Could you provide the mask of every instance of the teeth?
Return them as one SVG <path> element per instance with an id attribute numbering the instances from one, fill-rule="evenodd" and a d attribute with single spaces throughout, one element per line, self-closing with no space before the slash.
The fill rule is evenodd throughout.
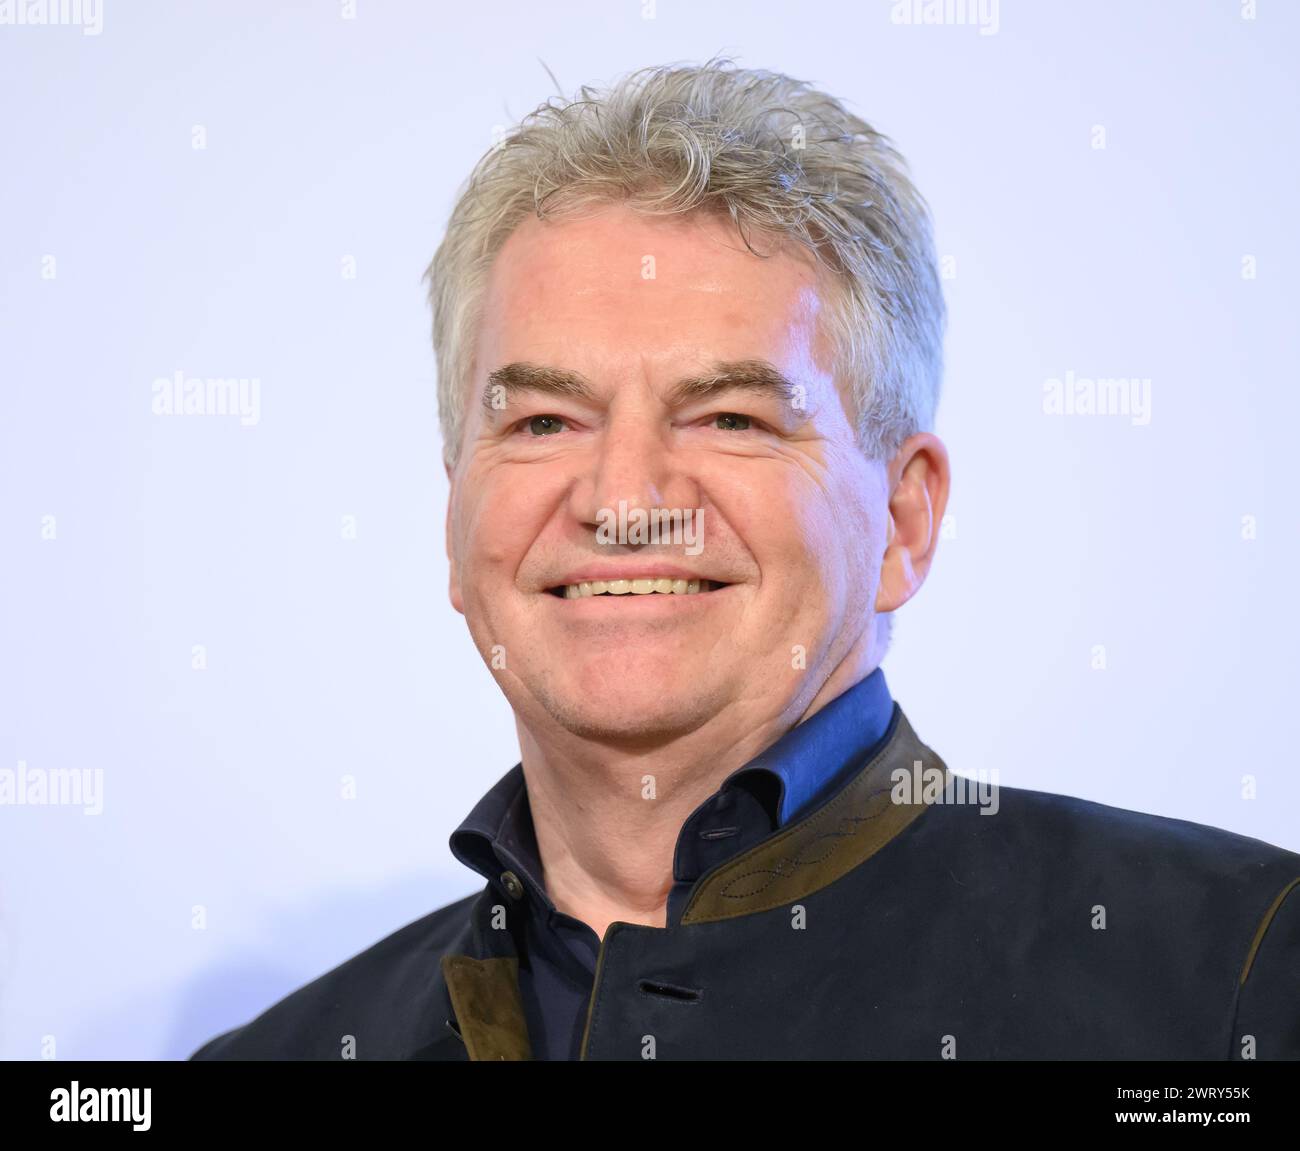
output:
<path id="1" fill-rule="evenodd" d="M 574 584 L 564 585 L 563 594 L 567 599 L 583 598 L 595 595 L 646 595 L 655 594 L 688 595 L 710 590 L 711 581 L 661 578 L 643 578 L 584 581 Z"/>

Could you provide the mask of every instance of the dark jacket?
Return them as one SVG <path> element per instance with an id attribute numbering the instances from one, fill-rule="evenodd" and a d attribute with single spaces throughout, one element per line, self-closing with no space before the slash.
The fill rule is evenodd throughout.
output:
<path id="1" fill-rule="evenodd" d="M 1300 1059 L 1300 854 L 1204 825 L 1128 811 L 1055 794 L 999 787 L 995 812 L 951 775 L 898 709 L 882 750 L 830 799 L 699 879 L 678 924 L 666 928 L 614 922 L 602 942 L 582 1048 L 584 1059 Z M 192 1059 L 518 1059 L 532 1056 L 518 988 L 519 950 L 492 886 L 431 913 L 296 991 L 246 1025 L 207 1042 Z M 948 787 L 914 787 L 927 773 Z"/>

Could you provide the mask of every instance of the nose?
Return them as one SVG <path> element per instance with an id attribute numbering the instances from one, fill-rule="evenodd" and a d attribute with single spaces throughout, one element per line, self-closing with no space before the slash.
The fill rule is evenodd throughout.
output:
<path id="1" fill-rule="evenodd" d="M 689 483 L 680 471 L 680 463 L 665 432 L 657 418 L 644 408 L 613 413 L 600 433 L 589 463 L 590 471 L 588 481 L 575 486 L 574 497 L 578 502 L 572 511 L 586 524 L 597 526 L 610 512 L 617 513 L 621 501 L 625 501 L 628 509 L 695 506 L 682 501 L 693 498 Z"/>

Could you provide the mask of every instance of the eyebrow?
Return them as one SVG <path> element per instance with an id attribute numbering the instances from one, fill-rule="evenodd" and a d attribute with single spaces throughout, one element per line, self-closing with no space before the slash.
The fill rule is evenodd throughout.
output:
<path id="1" fill-rule="evenodd" d="M 790 405 L 804 391 L 769 362 L 761 359 L 714 362 L 706 373 L 678 380 L 667 394 L 671 407 L 706 399 L 728 391 L 743 390 L 766 396 Z M 587 377 L 575 371 L 527 362 L 513 362 L 489 372 L 482 396 L 482 405 L 490 411 L 500 410 L 499 389 L 508 397 L 523 392 L 535 393 L 596 403 L 598 398 Z"/>

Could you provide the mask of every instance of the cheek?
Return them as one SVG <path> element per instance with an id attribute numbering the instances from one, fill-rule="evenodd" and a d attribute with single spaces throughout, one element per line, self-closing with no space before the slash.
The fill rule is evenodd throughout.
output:
<path id="1" fill-rule="evenodd" d="M 815 488 L 808 492 L 792 491 L 784 494 L 785 498 L 765 499 L 754 520 L 755 528 L 766 542 L 765 550 L 781 562 L 792 566 L 795 584 L 821 583 L 835 579 L 837 570 L 842 566 L 842 556 L 851 526 L 842 519 L 827 493 Z"/>
<path id="2" fill-rule="evenodd" d="M 857 493 L 841 492 L 832 495 L 819 491 L 815 498 L 795 503 L 784 511 L 783 521 L 767 514 L 762 521 L 760 566 L 789 574 L 780 583 L 789 590 L 780 598 L 795 601 L 793 611 L 806 617 L 852 616 L 861 612 L 863 604 L 872 601 L 879 572 L 879 559 L 870 518 Z"/>
<path id="3" fill-rule="evenodd" d="M 491 477 L 476 481 L 471 478 L 467 487 L 476 494 L 461 504 L 458 522 L 458 537 L 464 558 L 463 579 L 468 580 L 499 580 L 504 572 L 513 578 L 545 514 L 536 503 L 525 498 L 526 486 L 512 483 L 502 477 Z"/>
<path id="4" fill-rule="evenodd" d="M 464 509 L 464 517 L 460 522 L 459 559 L 459 593 L 465 619 L 476 639 L 487 642 L 487 631 L 493 634 L 492 642 L 498 642 L 504 613 L 514 601 L 509 589 L 519 562 L 510 558 L 512 546 L 509 536 L 502 536 L 502 527 L 509 531 L 509 522 L 476 507 Z"/>

